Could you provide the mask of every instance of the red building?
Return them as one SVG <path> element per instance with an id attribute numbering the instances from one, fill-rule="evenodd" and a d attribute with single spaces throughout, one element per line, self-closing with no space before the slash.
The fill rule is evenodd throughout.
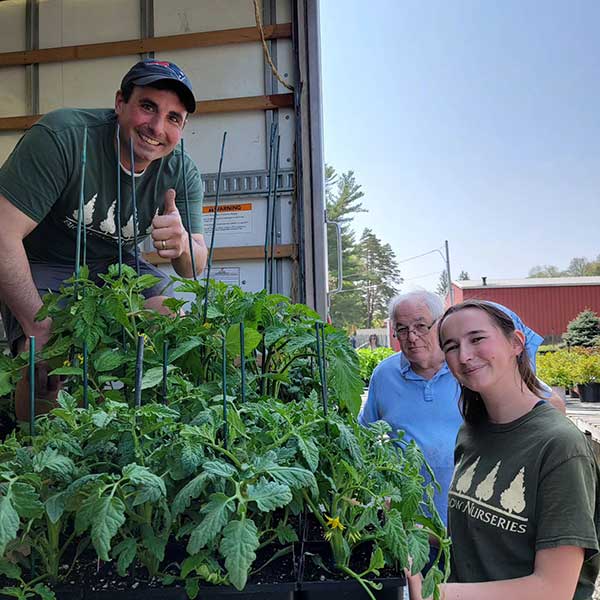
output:
<path id="1" fill-rule="evenodd" d="M 600 315 L 600 276 L 587 277 L 534 278 L 503 280 L 470 280 L 453 282 L 454 298 L 455 303 L 470 299 L 490 300 L 504 305 L 516 312 L 527 325 L 544 337 L 547 342 L 557 341 L 566 330 L 568 323 L 587 307 Z"/>

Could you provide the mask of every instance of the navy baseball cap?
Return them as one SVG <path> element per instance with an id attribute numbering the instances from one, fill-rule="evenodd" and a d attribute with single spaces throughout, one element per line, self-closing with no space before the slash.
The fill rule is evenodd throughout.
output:
<path id="1" fill-rule="evenodd" d="M 121 83 L 121 91 L 131 84 L 141 86 L 146 86 L 158 81 L 172 81 L 174 90 L 178 95 L 185 106 L 188 113 L 193 113 L 196 108 L 196 102 L 192 88 L 191 82 L 187 76 L 178 66 L 171 62 L 152 59 L 146 59 L 135 64 L 125 75 Z"/>

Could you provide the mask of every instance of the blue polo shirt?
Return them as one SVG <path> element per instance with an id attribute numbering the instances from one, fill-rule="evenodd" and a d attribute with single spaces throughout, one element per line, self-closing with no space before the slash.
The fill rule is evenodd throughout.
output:
<path id="1" fill-rule="evenodd" d="M 445 363 L 432 379 L 428 380 L 415 373 L 401 351 L 382 361 L 373 372 L 370 382 L 367 400 L 358 417 L 359 423 L 364 426 L 379 419 L 387 422 L 394 432 L 399 429 L 404 431 L 406 440 L 413 440 L 418 444 L 441 487 L 441 492 L 436 492 L 434 500 L 442 520 L 446 523 L 447 519 L 448 492 L 453 472 L 454 449 L 457 433 L 462 421 L 458 405 L 461 391 L 459 385 Z M 428 473 L 424 474 L 429 481 Z"/>

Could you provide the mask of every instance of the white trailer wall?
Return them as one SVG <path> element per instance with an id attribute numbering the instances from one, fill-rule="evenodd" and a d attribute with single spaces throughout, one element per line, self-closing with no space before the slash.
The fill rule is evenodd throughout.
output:
<path id="1" fill-rule="evenodd" d="M 279 163 L 280 167 L 279 190 L 275 214 L 275 245 L 294 249 L 275 261 L 273 290 L 307 302 L 320 309 L 324 308 L 325 278 L 321 264 L 317 269 L 322 277 L 320 300 L 315 302 L 315 292 L 308 298 L 303 284 L 306 267 L 297 249 L 309 243 L 308 256 L 324 261 L 324 245 L 316 250 L 313 245 L 315 222 L 322 227 L 322 197 L 305 212 L 298 208 L 310 186 L 298 186 L 295 173 L 302 162 L 297 136 L 296 110 L 292 107 L 273 110 L 262 109 L 192 115 L 186 127 L 185 136 L 186 149 L 197 163 L 205 179 L 207 208 L 214 202 L 215 180 L 223 132 L 227 131 L 221 201 L 226 212 L 218 216 L 215 247 L 228 250 L 229 260 L 216 260 L 213 266 L 213 274 L 240 285 L 248 291 L 263 288 L 263 261 L 257 249 L 263 246 L 265 238 L 270 130 L 272 121 L 277 124 L 280 137 Z M 21 0 L 0 1 L 0 53 L 132 40 L 256 26 L 253 0 Z M 127 55 L 87 60 L 44 62 L 39 65 L 0 67 L 0 118 L 31 114 L 33 107 L 41 114 L 63 106 L 94 107 L 112 106 L 122 76 L 141 55 Z M 262 44 L 258 41 L 157 52 L 155 58 L 175 61 L 190 76 L 198 101 L 264 96 L 290 93 L 274 76 L 264 57 Z M 290 38 L 270 40 L 267 46 L 283 80 L 298 88 L 302 61 L 297 48 Z M 306 2 L 300 0 L 261 0 L 263 24 L 291 23 Z M 0 161 L 4 160 L 19 138 L 22 132 L 0 130 Z M 211 228 L 213 211 L 204 215 L 208 233 Z M 32 4 L 37 10 L 37 18 L 27 18 Z M 306 226 L 310 231 L 310 239 L 301 237 Z M 320 89 L 315 89 L 311 98 L 320 97 Z M 302 88 L 308 91 L 308 80 L 305 76 Z M 303 133 L 303 137 L 314 139 L 314 134 Z M 146 243 L 144 250 L 152 251 L 151 244 Z M 169 272 L 171 265 L 159 265 Z M 314 203 L 312 192 L 307 200 Z"/>

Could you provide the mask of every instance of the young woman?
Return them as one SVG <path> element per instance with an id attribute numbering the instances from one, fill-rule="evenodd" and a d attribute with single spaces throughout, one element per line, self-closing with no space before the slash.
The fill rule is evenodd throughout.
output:
<path id="1" fill-rule="evenodd" d="M 590 446 L 584 435 L 566 418 L 541 399 L 543 395 L 524 350 L 524 337 L 507 315 L 489 302 L 468 301 L 448 309 L 439 322 L 440 344 L 449 367 L 462 386 L 461 411 L 465 421 L 459 432 L 455 452 L 455 471 L 449 493 L 448 522 L 452 545 L 451 583 L 441 585 L 441 600 L 575 600 L 591 599 L 600 561 L 599 549 L 600 521 L 600 474 Z M 408 577 L 411 600 L 421 600 L 421 575 Z"/>

